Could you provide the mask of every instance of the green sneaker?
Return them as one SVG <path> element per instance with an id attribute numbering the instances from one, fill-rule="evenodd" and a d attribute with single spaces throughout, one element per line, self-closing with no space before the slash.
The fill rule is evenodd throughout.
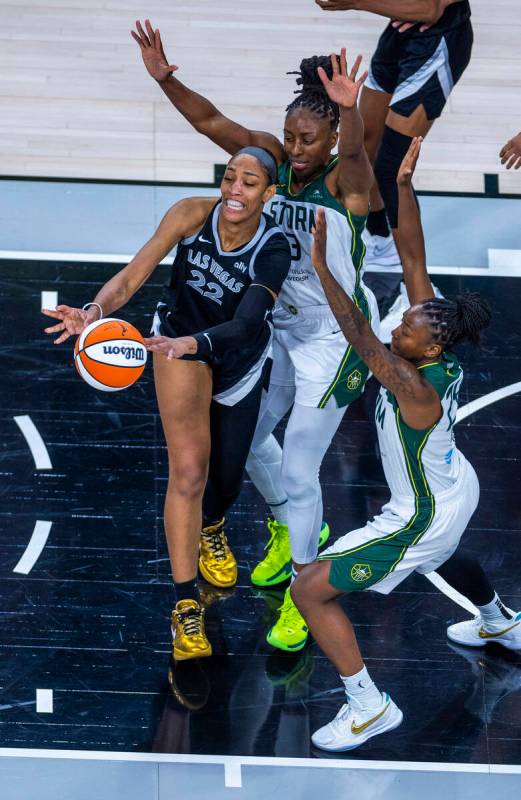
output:
<path id="1" fill-rule="evenodd" d="M 255 567 L 251 574 L 251 582 L 255 585 L 261 587 L 275 586 L 285 582 L 290 579 L 292 566 L 288 526 L 275 520 L 270 519 L 267 524 L 270 534 L 270 538 L 265 548 L 268 552 L 264 559 Z M 323 547 L 330 535 L 330 530 L 327 523 L 323 521 L 320 533 L 319 542 L 319 548 Z"/>
<path id="2" fill-rule="evenodd" d="M 288 526 L 270 518 L 267 523 L 270 538 L 265 548 L 267 553 L 263 560 L 255 567 L 251 574 L 251 581 L 255 586 L 268 587 L 277 585 L 286 581 L 291 577 L 292 566 Z"/>
<path id="3" fill-rule="evenodd" d="M 308 636 L 308 628 L 306 622 L 296 607 L 292 600 L 290 593 L 290 587 L 288 587 L 285 592 L 283 604 L 280 609 L 280 615 L 276 623 L 269 631 L 266 637 L 267 642 L 273 647 L 290 652 L 297 652 L 305 646 Z"/>

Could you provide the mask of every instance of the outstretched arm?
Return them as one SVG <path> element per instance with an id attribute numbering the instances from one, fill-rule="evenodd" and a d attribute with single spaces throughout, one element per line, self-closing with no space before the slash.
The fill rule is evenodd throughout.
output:
<path id="1" fill-rule="evenodd" d="M 363 57 L 358 55 L 350 72 L 348 73 L 346 49 L 342 47 L 340 57 L 332 53 L 331 58 L 333 72 L 332 80 L 329 80 L 324 69 L 319 66 L 318 74 L 330 99 L 339 105 L 340 113 L 340 122 L 338 148 L 339 161 L 338 166 L 334 173 L 338 188 L 346 206 L 354 213 L 367 214 L 369 193 L 374 181 L 374 175 L 364 145 L 364 126 L 357 104 L 359 91 L 367 76 L 367 70 L 357 80 L 357 74 Z"/>
<path id="2" fill-rule="evenodd" d="M 329 271 L 326 260 L 326 248 L 327 230 L 324 209 L 318 209 L 315 228 L 313 232 L 312 261 L 322 284 L 330 307 L 345 337 L 383 386 L 387 388 L 396 396 L 404 419 L 411 427 L 422 429 L 431 425 L 439 418 L 440 405 L 438 396 L 432 386 L 424 380 L 414 365 L 403 358 L 390 352 L 376 336 L 367 320 Z"/>
<path id="3" fill-rule="evenodd" d="M 397 177 L 399 204 L 398 211 L 398 225 L 400 232 L 400 252 L 405 284 L 409 300 L 412 305 L 435 296 L 431 281 L 427 272 L 426 263 L 425 245 L 419 210 L 414 195 L 412 184 L 412 178 L 420 152 L 422 141 L 422 137 L 414 137 L 400 167 Z"/>
<path id="4" fill-rule="evenodd" d="M 461 0 L 314 0 L 325 11 L 359 10 L 371 12 L 388 18 L 408 22 L 423 22 L 433 24 L 440 18 L 447 6 Z"/>
<path id="5" fill-rule="evenodd" d="M 100 317 L 99 308 L 104 316 L 108 316 L 127 303 L 145 282 L 160 262 L 181 239 L 197 231 L 203 223 L 215 202 L 215 198 L 189 198 L 181 201 L 175 205 L 166 213 L 157 230 L 151 238 L 128 264 L 108 281 L 95 296 L 92 306 L 86 311 L 64 305 L 57 306 L 56 310 L 44 310 L 44 314 L 58 320 L 58 324 L 45 329 L 46 334 L 59 333 L 54 343 L 59 345 L 72 335 L 78 335 L 89 324 Z"/>
<path id="6" fill-rule="evenodd" d="M 263 147 L 271 151 L 280 164 L 284 159 L 283 146 L 277 138 L 269 133 L 250 130 L 224 116 L 209 100 L 185 86 L 182 82 L 173 76 L 173 72 L 178 70 L 177 66 L 169 63 L 164 51 L 159 29 L 154 30 L 149 20 L 145 21 L 145 31 L 138 19 L 136 23 L 137 32 L 132 30 L 131 35 L 140 47 L 143 61 L 148 72 L 159 84 L 164 93 L 175 107 L 196 130 L 207 137 L 227 152 L 233 155 L 241 148 L 253 145 Z"/>

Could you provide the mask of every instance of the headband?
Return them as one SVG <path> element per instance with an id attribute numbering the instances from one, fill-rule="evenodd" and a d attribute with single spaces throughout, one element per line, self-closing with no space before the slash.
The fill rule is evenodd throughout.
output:
<path id="1" fill-rule="evenodd" d="M 248 146 L 239 150 L 233 157 L 234 158 L 239 155 L 244 154 L 250 155 L 256 158 L 260 163 L 267 173 L 271 184 L 277 183 L 278 168 L 275 157 L 267 150 L 263 148 L 255 146 Z"/>

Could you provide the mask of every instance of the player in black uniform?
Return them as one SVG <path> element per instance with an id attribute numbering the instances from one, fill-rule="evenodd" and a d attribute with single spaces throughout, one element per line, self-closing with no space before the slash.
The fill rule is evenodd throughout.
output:
<path id="1" fill-rule="evenodd" d="M 245 147 L 229 161 L 221 185 L 221 198 L 188 198 L 169 209 L 154 235 L 125 268 L 108 281 L 85 310 L 61 306 L 45 313 L 61 321 L 45 331 L 59 334 L 56 344 L 81 331 L 103 313 L 110 314 L 125 304 L 150 276 L 161 260 L 177 245 L 171 280 L 157 309 L 152 337 L 144 341 L 154 355 L 154 373 L 157 397 L 169 455 L 169 479 L 164 514 L 165 528 L 177 601 L 172 617 L 173 657 L 179 660 L 211 655 L 211 646 L 206 636 L 196 579 L 198 563 L 205 580 L 223 588 L 236 584 L 237 566 L 223 530 L 225 512 L 237 497 L 258 414 L 262 390 L 266 376 L 266 360 L 271 337 L 270 312 L 290 266 L 290 248 L 285 236 L 262 208 L 275 192 L 277 164 L 270 152 L 258 147 Z"/>
<path id="2" fill-rule="evenodd" d="M 453 87 L 461 77 L 470 60 L 473 40 L 470 3 L 466 0 L 314 0 L 325 11 L 364 10 L 389 18 L 389 23 L 380 37 L 360 99 L 360 107 L 365 129 L 365 148 L 374 167 L 376 181 L 371 194 L 371 211 L 367 224 L 368 231 L 366 265 L 389 266 L 400 262 L 394 242 L 399 246 L 398 229 L 398 199 L 396 180 L 400 165 L 414 137 L 425 137 L 436 119 L 440 116 Z M 394 239 L 390 235 L 390 226 Z"/>

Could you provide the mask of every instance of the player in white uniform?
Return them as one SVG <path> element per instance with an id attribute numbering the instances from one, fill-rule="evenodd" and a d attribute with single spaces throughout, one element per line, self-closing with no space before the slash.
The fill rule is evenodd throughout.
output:
<path id="1" fill-rule="evenodd" d="M 264 398 L 247 468 L 252 480 L 270 506 L 275 518 L 269 525 L 271 536 L 266 557 L 252 572 L 252 582 L 258 586 L 271 586 L 286 582 L 292 575 L 292 560 L 296 571 L 316 558 L 320 535 L 324 541 L 328 534 L 327 526 L 322 526 L 322 499 L 318 476 L 321 462 L 348 406 L 363 390 L 369 371 L 349 345 L 331 313 L 310 258 L 313 225 L 318 207 L 326 207 L 330 229 L 328 257 L 337 279 L 373 324 L 378 322 L 376 303 L 369 301 L 360 278 L 365 250 L 361 235 L 367 218 L 369 194 L 374 178 L 363 144 L 363 125 L 356 103 L 366 72 L 358 79 L 361 56 L 348 73 L 345 49 L 339 57 L 315 57 L 302 61 L 297 82 L 303 87 L 288 108 L 284 126 L 284 143 L 269 133 L 251 131 L 225 117 L 210 102 L 185 86 L 173 74 L 177 67 L 167 62 L 159 33 L 146 20 L 146 30 L 138 23 L 133 36 L 139 45 L 146 68 L 179 112 L 200 132 L 229 152 L 254 144 L 271 150 L 279 164 L 278 194 L 268 210 L 288 237 L 292 248 L 292 266 L 273 320 L 276 331 L 273 352 L 273 366 L 269 391 Z M 276 647 L 295 652 L 305 646 L 308 628 L 286 591 L 281 616 L 268 633 L 268 641 Z M 272 433 L 276 425 L 292 406 L 282 451 Z M 331 153 L 338 144 L 338 157 Z"/>
<path id="2" fill-rule="evenodd" d="M 385 474 L 392 496 L 379 515 L 363 527 L 346 534 L 320 556 L 318 562 L 303 571 L 292 586 L 292 597 L 307 621 L 314 638 L 338 670 L 348 698 L 335 718 L 312 735 L 313 744 L 328 751 L 342 751 L 357 747 L 371 737 L 399 726 L 403 714 L 387 694 L 379 691 L 365 668 L 351 623 L 336 600 L 345 592 L 368 589 L 387 594 L 414 570 L 424 574 L 435 570 L 454 588 L 471 599 L 481 612 L 476 619 L 449 626 L 448 637 L 461 644 L 481 646 L 491 639 L 513 649 L 521 648 L 521 615 L 504 606 L 484 574 L 478 562 L 454 552 L 478 504 L 479 486 L 475 471 L 455 445 L 453 434 L 462 371 L 450 348 L 466 339 L 478 343 L 481 331 L 487 326 L 491 315 L 489 305 L 476 295 L 466 294 L 451 300 L 435 298 L 425 265 L 425 254 L 419 214 L 410 183 L 422 141 L 415 138 L 398 173 L 400 226 L 404 245 L 404 277 L 411 305 L 395 331 L 390 352 L 377 340 L 366 320 L 327 269 L 325 214 L 318 213 L 312 258 L 341 329 L 382 384 L 376 410 L 376 425 Z"/>

